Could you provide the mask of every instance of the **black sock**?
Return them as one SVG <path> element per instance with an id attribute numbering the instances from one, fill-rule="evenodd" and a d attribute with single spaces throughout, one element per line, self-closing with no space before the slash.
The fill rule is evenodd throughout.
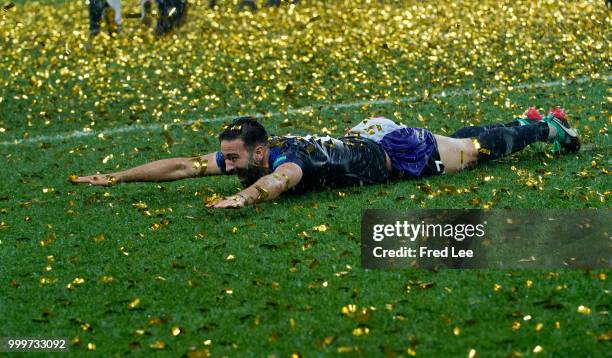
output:
<path id="1" fill-rule="evenodd" d="M 478 160 L 480 162 L 497 159 L 524 149 L 528 145 L 540 141 L 547 141 L 549 129 L 547 123 L 542 122 L 534 125 L 505 127 L 503 126 L 484 131 L 475 137 L 480 145 Z"/>
<path id="2" fill-rule="evenodd" d="M 516 120 L 505 124 L 497 124 L 474 126 L 470 126 L 462 128 L 453 133 L 450 137 L 455 138 L 474 138 L 484 132 L 495 128 L 512 127 L 519 126 L 521 123 Z"/>

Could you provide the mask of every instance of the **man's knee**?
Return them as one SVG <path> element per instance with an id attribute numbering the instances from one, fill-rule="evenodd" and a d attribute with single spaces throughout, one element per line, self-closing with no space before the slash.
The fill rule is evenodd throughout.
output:
<path id="1" fill-rule="evenodd" d="M 436 135 L 438 150 L 441 159 L 445 166 L 447 173 L 457 172 L 476 164 L 478 159 L 478 149 L 471 138 L 458 139 Z"/>

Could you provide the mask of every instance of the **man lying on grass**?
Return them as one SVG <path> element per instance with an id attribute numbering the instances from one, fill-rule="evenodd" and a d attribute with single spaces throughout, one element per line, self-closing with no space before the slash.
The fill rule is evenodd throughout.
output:
<path id="1" fill-rule="evenodd" d="M 528 145 L 539 141 L 552 143 L 555 152 L 578 152 L 580 145 L 575 129 L 571 128 L 562 109 L 551 110 L 544 119 L 535 108 L 530 108 L 523 117 L 506 124 L 471 126 L 460 129 L 449 137 L 436 135 L 425 129 L 405 127 L 385 118 L 379 117 L 367 119 L 350 129 L 340 138 L 309 136 L 291 136 L 269 137 L 264 127 L 252 117 L 237 118 L 219 134 L 220 150 L 200 157 L 163 159 L 120 172 L 79 177 L 73 182 L 97 185 L 111 185 L 116 183 L 146 181 L 167 181 L 204 176 L 236 174 L 245 188 L 236 194 L 219 200 L 208 206 L 216 208 L 238 208 L 247 205 L 274 199 L 285 191 L 298 192 L 315 189 L 383 183 L 395 180 L 410 179 L 457 172 L 480 163 L 499 158 L 521 150 Z"/>

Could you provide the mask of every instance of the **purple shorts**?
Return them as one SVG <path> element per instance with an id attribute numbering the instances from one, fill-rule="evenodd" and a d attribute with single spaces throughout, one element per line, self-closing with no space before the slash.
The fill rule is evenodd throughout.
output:
<path id="1" fill-rule="evenodd" d="M 404 127 L 392 131 L 385 134 L 380 141 L 380 143 L 390 159 L 393 171 L 401 178 L 419 178 L 431 175 L 442 174 L 444 171 L 444 166 L 440 159 L 436 141 L 434 136 L 430 131 L 420 128 L 410 128 Z"/>

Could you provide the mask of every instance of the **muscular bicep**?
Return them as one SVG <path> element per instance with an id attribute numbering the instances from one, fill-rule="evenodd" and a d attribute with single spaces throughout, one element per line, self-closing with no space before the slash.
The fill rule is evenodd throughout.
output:
<path id="1" fill-rule="evenodd" d="M 283 184 L 283 191 L 286 191 L 298 184 L 301 180 L 303 175 L 302 169 L 297 164 L 290 162 L 280 164 L 272 174 L 277 180 L 281 180 Z"/>
<path id="2" fill-rule="evenodd" d="M 221 175 L 222 172 L 217 163 L 216 158 L 216 153 L 215 152 L 200 156 L 188 158 L 189 165 L 191 170 L 193 170 L 194 176 L 208 176 Z"/>

